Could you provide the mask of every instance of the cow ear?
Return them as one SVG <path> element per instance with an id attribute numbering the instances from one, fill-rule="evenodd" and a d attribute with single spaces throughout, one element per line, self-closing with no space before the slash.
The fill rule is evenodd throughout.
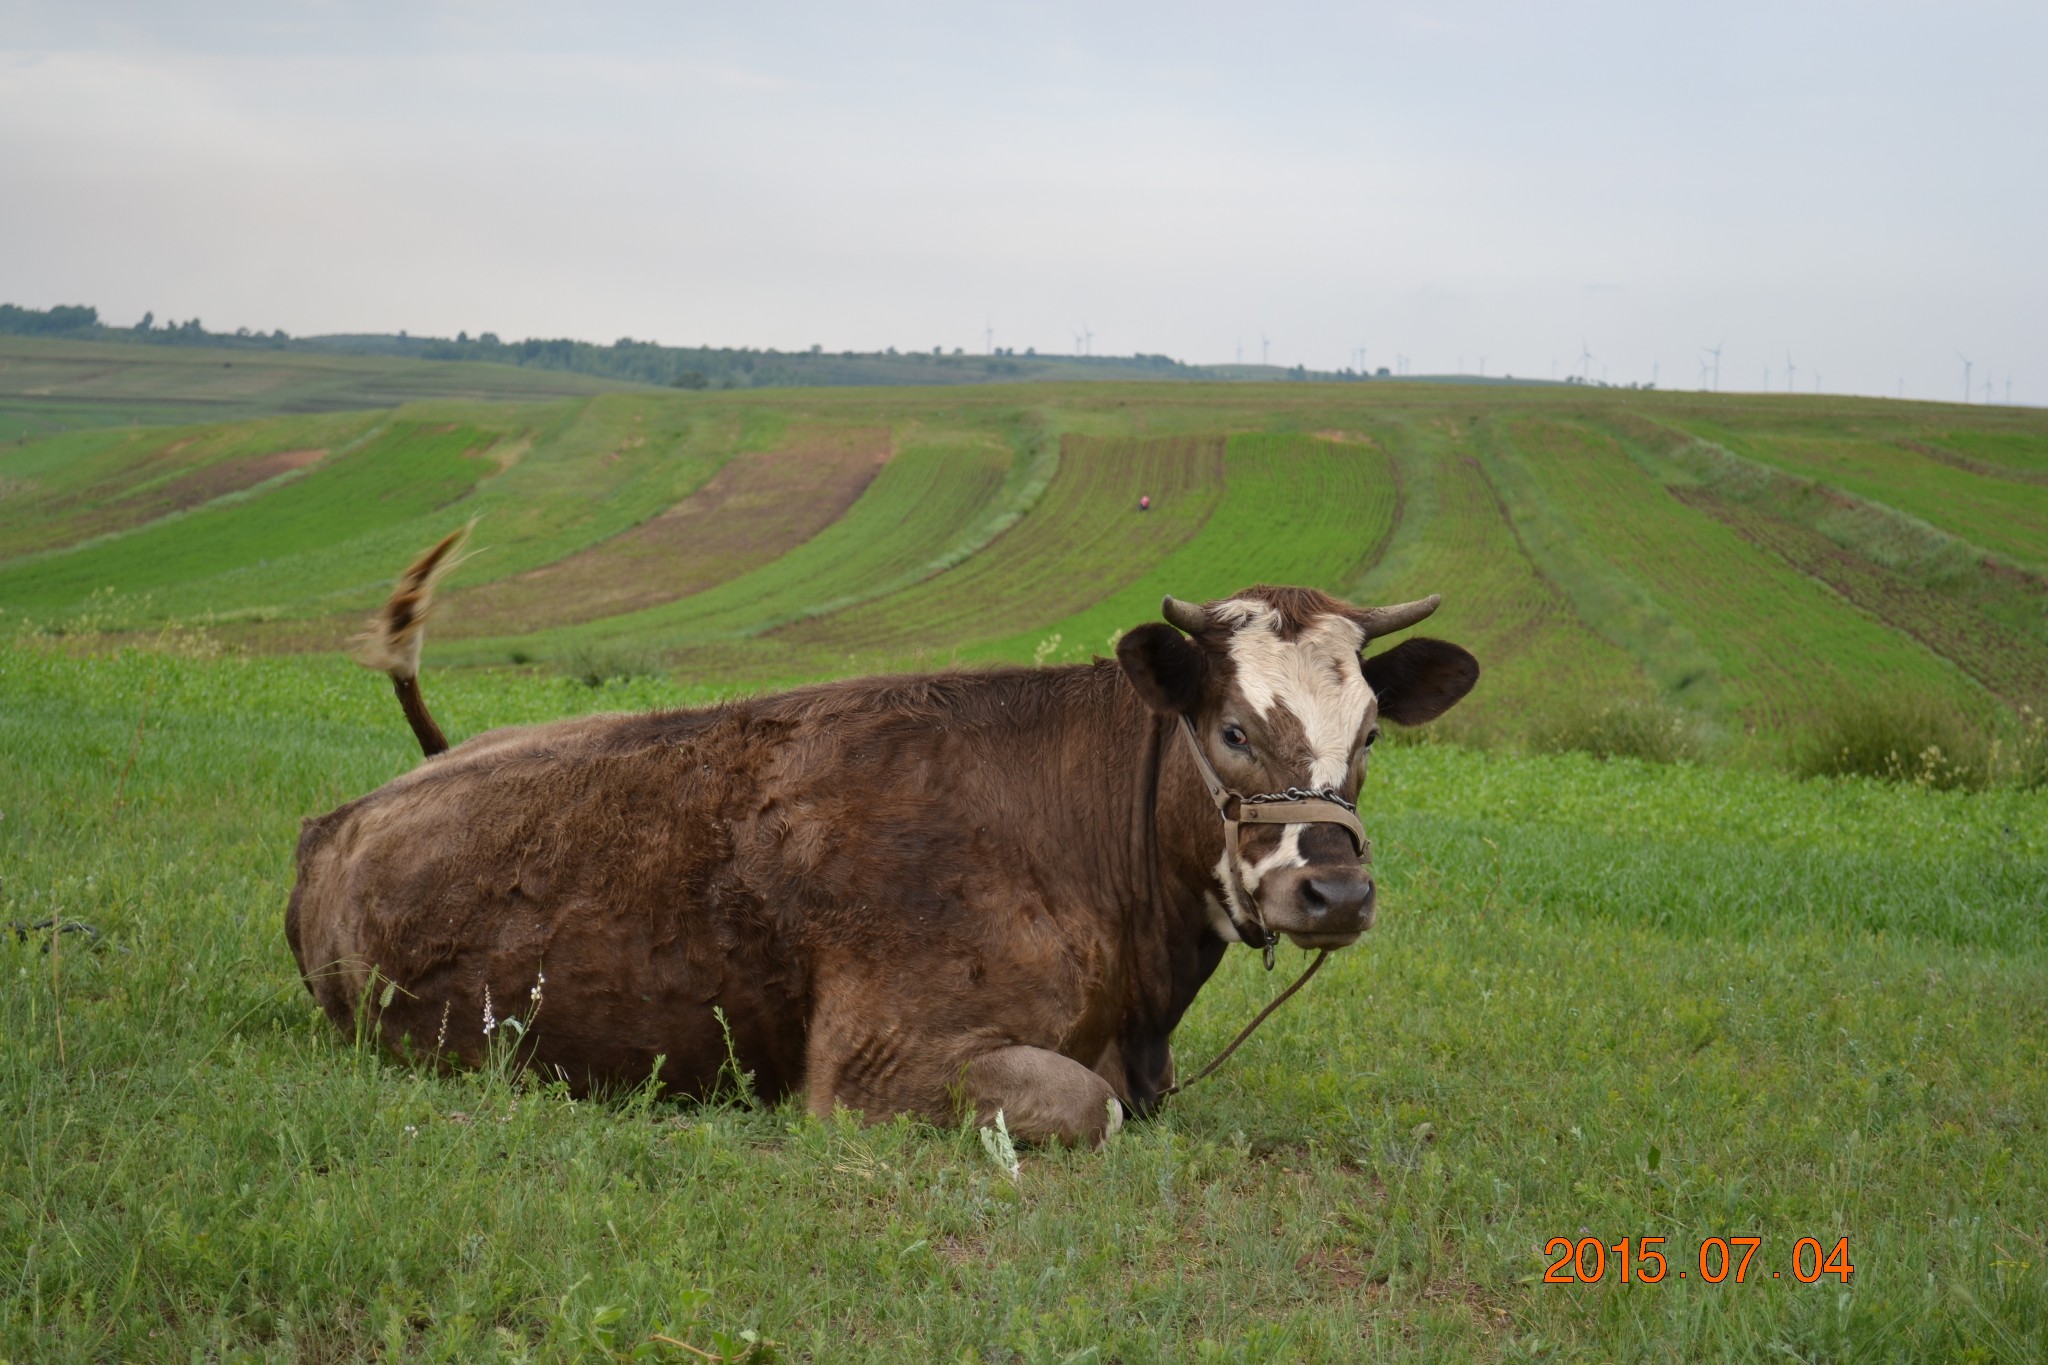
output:
<path id="1" fill-rule="evenodd" d="M 1191 711 L 1199 700 L 1207 666 L 1202 651 L 1172 626 L 1162 622 L 1151 622 L 1132 629 L 1119 640 L 1116 651 L 1121 668 L 1149 709 L 1162 714 L 1184 714 Z"/>
<path id="2" fill-rule="evenodd" d="M 1430 638 L 1412 638 L 1388 651 L 1363 659 L 1364 677 L 1378 698 L 1381 717 L 1405 725 L 1420 724 L 1437 718 L 1469 693 L 1477 681 L 1481 670 L 1474 656 L 1458 645 Z"/>

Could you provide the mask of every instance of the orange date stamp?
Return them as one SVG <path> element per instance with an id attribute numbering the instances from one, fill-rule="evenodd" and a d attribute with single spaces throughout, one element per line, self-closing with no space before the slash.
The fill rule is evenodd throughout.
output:
<path id="1" fill-rule="evenodd" d="M 1542 1281 L 1548 1284 L 1589 1284 L 1618 1279 L 1620 1283 L 1658 1284 L 1673 1276 L 1682 1281 L 1692 1276 L 1711 1284 L 1790 1278 L 1809 1285 L 1833 1274 L 1846 1286 L 1853 1272 L 1847 1236 L 1840 1237 L 1829 1249 L 1816 1237 L 1799 1237 L 1792 1246 L 1788 1265 L 1777 1263 L 1770 1254 L 1757 1259 L 1765 1239 L 1755 1236 L 1710 1236 L 1698 1243 L 1695 1265 L 1671 1265 L 1676 1253 L 1666 1254 L 1666 1236 L 1625 1237 L 1610 1245 L 1594 1235 L 1575 1239 L 1559 1236 L 1548 1240 L 1543 1255 L 1552 1257 Z"/>

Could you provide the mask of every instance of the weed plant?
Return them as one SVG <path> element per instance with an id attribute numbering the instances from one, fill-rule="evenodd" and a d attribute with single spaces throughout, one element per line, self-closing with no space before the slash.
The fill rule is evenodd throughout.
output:
<path id="1" fill-rule="evenodd" d="M 573 646 L 555 661 L 555 672 L 590 689 L 600 689 L 611 683 L 643 678 L 666 677 L 668 669 L 660 654 L 656 650 L 618 645 L 585 644 Z"/>
<path id="2" fill-rule="evenodd" d="M 1839 694 L 1811 727 L 1788 745 L 1788 767 L 1807 777 L 1855 775 L 1937 789 L 1983 789 L 2000 785 L 2035 791 L 2048 784 L 2048 722 L 2028 708 L 1987 727 L 1942 706 L 1937 700 L 1913 693 L 1882 691 Z"/>
<path id="3" fill-rule="evenodd" d="M 1710 733 L 1698 715 L 1670 703 L 1652 699 L 1626 698 L 1614 702 L 1583 701 L 1556 706 L 1531 720 L 1526 746 L 1535 753 L 1583 753 L 1599 759 L 1628 758 L 1658 763 L 1704 760 L 1713 750 Z"/>

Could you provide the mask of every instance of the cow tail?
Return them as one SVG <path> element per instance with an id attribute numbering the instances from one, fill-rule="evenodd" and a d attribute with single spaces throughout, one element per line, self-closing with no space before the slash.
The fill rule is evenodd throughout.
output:
<path id="1" fill-rule="evenodd" d="M 469 534 L 469 525 L 450 533 L 416 560 L 401 575 L 390 597 L 370 623 L 368 631 L 355 638 L 353 656 L 362 665 L 389 674 L 394 690 L 425 756 L 431 757 L 450 748 L 444 734 L 428 712 L 419 687 L 418 674 L 426 620 L 432 608 L 434 591 L 440 579 L 460 562 L 457 552 Z"/>

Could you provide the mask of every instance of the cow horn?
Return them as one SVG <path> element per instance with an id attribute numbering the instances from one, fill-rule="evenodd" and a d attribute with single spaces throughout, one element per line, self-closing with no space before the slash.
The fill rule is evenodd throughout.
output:
<path id="1" fill-rule="evenodd" d="M 1397 605 L 1360 609 L 1351 613 L 1351 619 L 1363 628 L 1368 638 L 1380 637 L 1415 625 L 1432 614 L 1441 603 L 1441 594 L 1432 594 L 1425 598 Z"/>
<path id="2" fill-rule="evenodd" d="M 1181 601 L 1168 594 L 1163 600 L 1162 611 L 1164 619 L 1185 633 L 1192 634 L 1204 628 L 1209 620 L 1206 608 L 1198 604 Z"/>

